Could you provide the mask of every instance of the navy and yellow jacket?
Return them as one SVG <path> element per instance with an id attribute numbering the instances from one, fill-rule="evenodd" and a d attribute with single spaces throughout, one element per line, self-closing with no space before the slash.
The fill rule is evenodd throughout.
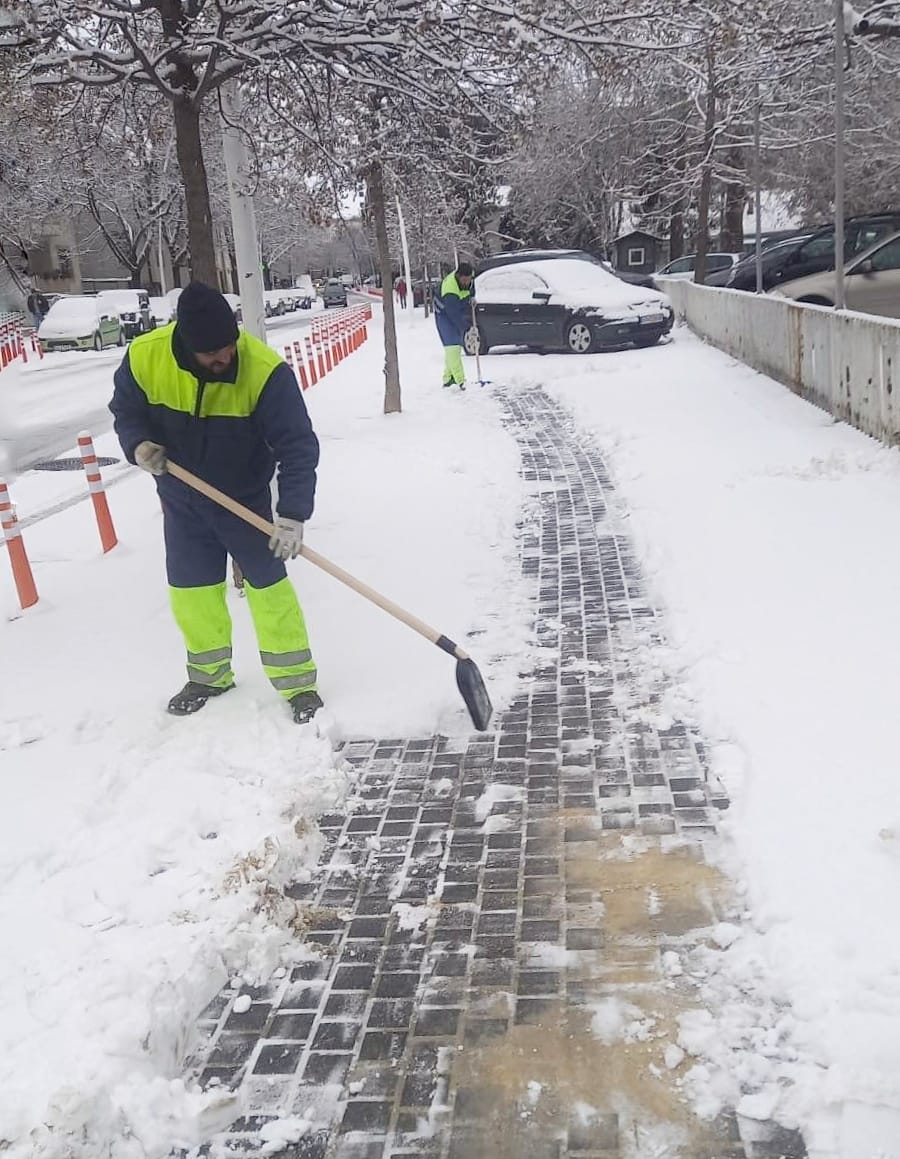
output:
<path id="1" fill-rule="evenodd" d="M 454 270 L 443 279 L 439 291 L 434 298 L 435 321 L 443 345 L 461 345 L 463 336 L 471 324 L 471 301 L 473 294 L 472 289 L 465 289 L 460 286 Z"/>
<path id="2" fill-rule="evenodd" d="M 242 330 L 238 338 L 236 363 L 218 379 L 207 378 L 180 341 L 175 323 L 135 338 L 114 377 L 115 389 L 110 405 L 114 426 L 126 458 L 133 463 L 136 446 L 145 439 L 163 445 L 174 461 L 238 500 L 251 500 L 267 488 L 278 464 L 278 514 L 305 522 L 313 512 L 319 446 L 295 377 L 286 363 L 267 345 Z M 172 476 L 157 476 L 159 493 L 181 486 Z"/>

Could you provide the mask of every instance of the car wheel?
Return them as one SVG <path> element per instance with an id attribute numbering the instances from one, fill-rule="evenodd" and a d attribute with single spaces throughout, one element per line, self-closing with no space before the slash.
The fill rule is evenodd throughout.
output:
<path id="1" fill-rule="evenodd" d="M 594 345 L 594 335 L 589 325 L 583 321 L 576 319 L 569 324 L 566 334 L 566 345 L 570 352 L 580 354 L 590 353 Z"/>
<path id="2" fill-rule="evenodd" d="M 126 337 L 125 333 L 124 328 L 120 327 L 117 343 L 118 347 L 124 347 L 126 344 Z"/>
<path id="3" fill-rule="evenodd" d="M 476 326 L 472 325 L 466 332 L 463 338 L 463 348 L 466 354 L 473 356 L 477 354 L 485 354 L 488 350 L 488 346 L 483 333 Z"/>
<path id="4" fill-rule="evenodd" d="M 94 337 L 94 350 L 98 352 L 102 351 L 103 347 L 103 343 L 101 333 L 97 332 Z"/>
<path id="5" fill-rule="evenodd" d="M 811 296 L 805 296 L 797 299 L 798 302 L 808 304 L 813 304 L 833 308 L 834 303 L 822 296 L 813 295 Z"/>

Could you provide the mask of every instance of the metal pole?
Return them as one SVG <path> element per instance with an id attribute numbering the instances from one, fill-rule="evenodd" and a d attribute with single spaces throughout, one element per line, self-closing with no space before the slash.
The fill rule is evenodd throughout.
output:
<path id="1" fill-rule="evenodd" d="M 844 270 L 844 217 L 845 195 L 844 170 L 844 126 L 845 116 L 844 93 L 844 62 L 845 38 L 844 0 L 835 0 L 834 6 L 835 14 L 835 161 L 834 190 L 835 218 L 835 308 L 844 309 L 846 305 Z"/>
<path id="2" fill-rule="evenodd" d="M 236 81 L 228 81 L 221 89 L 224 119 L 222 126 L 223 148 L 229 188 L 229 196 L 244 330 L 266 342 L 263 283 L 258 235 L 253 201 L 248 189 L 250 169 L 250 161 L 245 141 L 238 127 L 241 123 L 241 97 Z"/>
<path id="3" fill-rule="evenodd" d="M 761 165 L 760 125 L 761 111 L 761 104 L 759 83 L 757 80 L 755 88 L 754 127 L 755 204 L 756 231 L 755 244 L 756 282 L 756 292 L 760 295 L 763 291 L 762 248 Z"/>
<path id="4" fill-rule="evenodd" d="M 413 293 L 409 252 L 404 217 L 398 196 L 396 202 L 404 265 L 404 274 L 410 302 L 410 308 L 413 309 L 412 297 Z"/>

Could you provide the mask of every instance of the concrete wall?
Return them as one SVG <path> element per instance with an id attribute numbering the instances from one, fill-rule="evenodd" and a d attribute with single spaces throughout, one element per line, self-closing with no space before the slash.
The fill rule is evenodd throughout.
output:
<path id="1" fill-rule="evenodd" d="M 670 296 L 678 318 L 685 320 L 695 332 L 748 365 L 775 378 L 806 399 L 889 445 L 900 445 L 900 322 L 847 312 L 838 314 L 830 308 L 799 304 L 777 297 L 699 286 L 689 281 L 659 279 L 660 289 Z"/>

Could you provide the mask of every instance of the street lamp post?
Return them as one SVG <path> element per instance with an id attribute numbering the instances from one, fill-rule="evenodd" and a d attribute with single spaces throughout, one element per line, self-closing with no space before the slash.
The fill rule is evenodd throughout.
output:
<path id="1" fill-rule="evenodd" d="M 835 20 L 835 163 L 834 186 L 835 224 L 835 309 L 844 309 L 846 305 L 844 270 L 844 217 L 845 195 L 844 148 L 845 107 L 844 98 L 844 71 L 845 33 L 844 0 L 834 0 Z"/>
<path id="2" fill-rule="evenodd" d="M 754 124 L 754 158 L 755 180 L 755 210 L 756 226 L 755 249 L 756 279 L 756 292 L 760 295 L 763 291 L 762 250 L 761 226 L 762 222 L 761 197 L 761 154 L 760 131 L 761 105 L 759 80 L 755 87 Z"/>

